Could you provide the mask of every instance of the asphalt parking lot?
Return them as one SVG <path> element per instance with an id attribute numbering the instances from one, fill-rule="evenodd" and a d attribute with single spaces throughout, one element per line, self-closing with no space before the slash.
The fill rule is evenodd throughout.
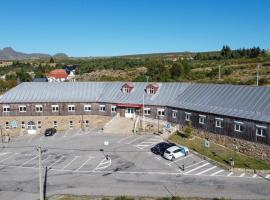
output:
<path id="1" fill-rule="evenodd" d="M 64 132 L 58 132 L 54 136 L 46 137 L 42 135 L 29 135 L 13 138 L 11 142 L 7 144 L 1 144 L 0 149 L 0 172 L 1 176 L 0 185 L 0 199 L 36 199 L 38 192 L 38 156 L 36 147 L 40 145 L 45 151 L 42 155 L 42 166 L 47 169 L 46 184 L 46 190 L 47 194 L 69 193 L 84 194 L 93 193 L 99 195 L 113 194 L 115 193 L 119 195 L 124 194 L 139 196 L 153 196 L 157 195 L 162 196 L 174 195 L 178 192 L 186 196 L 197 196 L 199 191 L 193 190 L 188 193 L 183 188 L 195 181 L 199 188 L 212 187 L 219 185 L 221 188 L 219 192 L 210 194 L 216 196 L 226 194 L 226 187 L 231 187 L 232 184 L 240 183 L 239 187 L 251 184 L 256 186 L 251 190 L 247 186 L 249 196 L 256 195 L 262 199 L 268 195 L 267 199 L 270 195 L 270 187 L 269 176 L 263 177 L 251 174 L 241 172 L 235 173 L 230 172 L 208 162 L 191 153 L 187 156 L 178 158 L 173 161 L 166 160 L 160 155 L 153 153 L 153 147 L 165 141 L 159 136 L 155 135 L 116 135 L 104 134 L 100 131 L 96 130 L 85 131 L 77 130 L 69 130 Z M 151 188 L 154 184 L 164 184 L 165 179 L 168 185 L 164 191 L 159 194 L 156 190 Z M 239 197 L 237 187 L 235 187 L 230 197 Z M 180 181 L 189 181 L 189 184 L 185 185 L 177 189 L 181 185 Z M 98 189 L 94 190 L 93 181 L 97 183 Z M 140 191 L 134 188 L 144 186 Z M 133 184 L 131 188 L 126 188 L 129 184 Z M 100 187 L 100 184 L 111 187 Z M 110 189 L 114 187 L 118 187 L 113 191 Z M 208 191 L 204 196 L 209 197 Z M 23 184 L 24 181 L 29 184 Z M 199 192 L 204 191 L 201 188 Z M 107 141 L 108 145 L 104 145 Z"/>

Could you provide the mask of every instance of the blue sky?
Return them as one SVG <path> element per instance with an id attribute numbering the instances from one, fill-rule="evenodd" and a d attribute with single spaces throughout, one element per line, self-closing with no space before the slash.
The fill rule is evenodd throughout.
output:
<path id="1" fill-rule="evenodd" d="M 219 50 L 224 43 L 234 48 L 259 46 L 266 49 L 270 48 L 270 0 L 265 0 L 0 0 L 0 48 L 11 46 L 16 50 L 29 53 L 34 52 L 40 52 L 53 54 L 59 52 L 64 52 L 71 56 L 103 56 L 160 52 L 189 51 L 200 51 Z"/>

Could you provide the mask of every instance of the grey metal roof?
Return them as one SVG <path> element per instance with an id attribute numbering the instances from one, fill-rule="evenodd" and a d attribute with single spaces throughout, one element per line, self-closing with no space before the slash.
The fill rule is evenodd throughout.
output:
<path id="1" fill-rule="evenodd" d="M 145 94 L 145 105 L 151 105 L 168 106 L 197 111 L 211 113 L 261 121 L 270 122 L 270 87 L 264 87 L 245 86 L 231 85 L 205 84 L 183 83 L 159 83 L 159 91 L 154 95 L 149 95 Z M 121 88 L 125 82 L 54 82 L 50 83 L 34 82 L 22 83 L 4 94 L 0 98 L 0 103 L 14 103 L 45 102 L 98 102 L 127 103 L 142 104 L 143 100 L 144 90 L 149 83 L 134 82 L 134 87 L 131 93 L 128 94 L 122 93 Z"/>

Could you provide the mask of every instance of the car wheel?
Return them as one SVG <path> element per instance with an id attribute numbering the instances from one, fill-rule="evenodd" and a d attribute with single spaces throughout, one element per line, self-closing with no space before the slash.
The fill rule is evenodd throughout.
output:
<path id="1" fill-rule="evenodd" d="M 171 159 L 171 161 L 174 161 L 175 159 L 174 155 Z"/>

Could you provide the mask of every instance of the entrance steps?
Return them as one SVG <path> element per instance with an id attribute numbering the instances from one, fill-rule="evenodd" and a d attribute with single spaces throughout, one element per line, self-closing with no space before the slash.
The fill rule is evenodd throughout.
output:
<path id="1" fill-rule="evenodd" d="M 104 126 L 104 130 L 103 131 L 104 133 L 119 134 L 133 134 L 134 124 L 134 120 L 130 118 L 128 118 L 120 117 L 116 116 Z"/>

